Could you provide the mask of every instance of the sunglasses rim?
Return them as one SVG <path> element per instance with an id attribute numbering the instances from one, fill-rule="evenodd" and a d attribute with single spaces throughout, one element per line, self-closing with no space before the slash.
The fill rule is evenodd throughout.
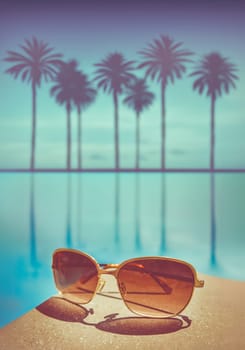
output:
<path id="1" fill-rule="evenodd" d="M 179 263 L 188 267 L 189 267 L 192 273 L 193 277 L 193 287 L 203 287 L 204 285 L 204 281 L 198 279 L 196 270 L 193 265 L 187 262 L 180 259 L 173 258 L 169 257 L 153 256 L 144 256 L 142 257 L 137 257 L 128 259 L 119 264 L 116 272 L 116 276 L 117 276 L 121 268 L 125 265 L 129 263 L 134 261 L 147 260 L 157 260 L 174 262 Z"/>
<path id="2" fill-rule="evenodd" d="M 180 314 L 189 304 L 194 292 L 194 287 L 200 288 L 204 287 L 204 280 L 199 280 L 197 276 L 197 272 L 193 265 L 187 262 L 180 259 L 170 258 L 171 257 L 152 256 L 136 257 L 125 260 L 119 264 L 105 264 L 105 266 L 113 270 L 108 270 L 101 268 L 101 266 L 94 257 L 82 251 L 76 249 L 70 248 L 58 248 L 53 252 L 52 259 L 52 266 L 55 283 L 57 290 L 62 293 L 62 291 L 58 288 L 54 272 L 55 267 L 54 264 L 54 258 L 57 253 L 68 252 L 80 255 L 88 259 L 95 265 L 97 272 L 98 280 L 94 292 L 88 302 L 84 303 L 85 304 L 89 303 L 93 299 L 97 292 L 100 282 L 100 276 L 103 274 L 108 274 L 113 275 L 116 279 L 118 288 L 122 299 L 126 307 L 132 312 L 136 314 L 149 317 L 160 318 L 173 317 Z M 118 275 L 121 269 L 127 264 L 136 261 L 141 261 L 144 260 L 157 260 L 175 262 L 179 263 L 188 267 L 192 273 L 193 279 L 192 291 L 188 301 L 181 310 L 175 313 L 164 316 L 158 315 L 150 316 L 145 313 L 136 312 L 129 307 L 126 302 L 123 295 L 119 284 Z"/>
<path id="3" fill-rule="evenodd" d="M 54 259 L 56 254 L 59 253 L 63 253 L 65 252 L 77 254 L 87 258 L 88 259 L 95 265 L 97 272 L 97 274 L 98 280 L 94 290 L 93 294 L 91 294 L 91 297 L 85 304 L 89 303 L 94 297 L 96 295 L 99 284 L 100 278 L 100 267 L 98 263 L 93 257 L 94 256 L 88 255 L 88 254 L 75 249 L 63 248 L 59 248 L 55 250 L 52 255 L 52 267 L 54 279 L 57 290 L 61 293 L 63 293 L 61 289 L 58 288 L 57 281 L 54 271 L 56 267 L 54 265 Z"/>
<path id="4" fill-rule="evenodd" d="M 194 293 L 194 289 L 195 287 L 199 287 L 200 282 L 204 284 L 204 281 L 200 281 L 197 277 L 197 273 L 194 267 L 189 263 L 179 259 L 165 257 L 153 256 L 145 256 L 147 257 L 143 257 L 131 258 L 127 260 L 122 262 L 119 266 L 116 272 L 116 278 L 119 291 L 126 307 L 132 312 L 139 315 L 149 317 L 157 318 L 161 318 L 174 317 L 178 315 L 187 307 L 191 300 Z M 118 275 L 123 266 L 129 263 L 136 261 L 141 261 L 144 260 L 157 260 L 175 262 L 179 263 L 186 266 L 190 269 L 193 278 L 193 282 L 190 295 L 187 302 L 185 304 L 178 312 L 161 315 L 159 311 L 159 315 L 150 315 L 146 313 L 142 312 L 142 313 L 134 310 L 130 307 L 124 298 L 120 287 Z M 196 284 L 196 281 L 198 285 L 194 285 Z"/>

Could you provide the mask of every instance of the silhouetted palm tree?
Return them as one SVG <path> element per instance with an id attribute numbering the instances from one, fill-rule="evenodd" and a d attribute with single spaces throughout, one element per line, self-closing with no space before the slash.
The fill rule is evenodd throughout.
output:
<path id="1" fill-rule="evenodd" d="M 112 93 L 113 97 L 114 109 L 114 116 L 115 132 L 114 136 L 115 150 L 115 167 L 118 169 L 120 166 L 119 151 L 119 132 L 118 123 L 119 119 L 118 106 L 118 96 L 122 93 L 124 88 L 128 85 L 129 81 L 134 77 L 130 72 L 134 69 L 133 65 L 134 61 L 127 61 L 122 54 L 118 53 L 109 54 L 101 63 L 94 64 L 98 68 L 95 72 L 95 78 L 98 82 L 98 88 L 102 88 L 104 92 Z"/>
<path id="2" fill-rule="evenodd" d="M 57 102 L 62 105 L 65 105 L 66 110 L 67 114 L 67 159 L 66 166 L 69 171 L 71 167 L 71 113 L 72 105 L 74 101 L 74 97 L 77 96 L 77 88 L 76 84 L 77 74 L 77 62 L 73 60 L 67 63 L 63 62 L 59 71 L 55 79 L 55 85 L 50 89 L 51 96 L 55 96 Z"/>
<path id="3" fill-rule="evenodd" d="M 4 60 L 15 64 L 5 71 L 10 74 L 15 78 L 21 77 L 21 81 L 26 81 L 31 84 L 32 94 L 32 127 L 30 168 L 35 169 L 35 159 L 36 137 L 36 100 L 37 88 L 40 87 L 42 79 L 46 81 L 53 79 L 56 73 L 56 70 L 60 63 L 61 54 L 57 54 L 53 53 L 53 48 L 49 47 L 48 44 L 33 37 L 31 40 L 25 39 L 25 44 L 20 46 L 23 52 L 19 53 L 14 51 L 7 51 L 8 56 Z"/>
<path id="4" fill-rule="evenodd" d="M 78 71 L 75 77 L 74 83 L 76 87 L 74 96 L 73 97 L 74 103 L 77 108 L 78 118 L 78 135 L 77 139 L 78 145 L 78 169 L 82 168 L 82 154 L 81 150 L 82 134 L 82 123 L 81 112 L 93 102 L 94 102 L 96 95 L 96 90 L 91 87 L 91 83 L 88 79 L 87 75 L 83 74 L 82 72 Z"/>
<path id="5" fill-rule="evenodd" d="M 148 91 L 148 87 L 144 79 L 135 78 L 132 82 L 128 87 L 125 98 L 124 98 L 123 102 L 135 111 L 136 115 L 136 151 L 135 168 L 139 170 L 140 152 L 140 116 L 144 109 L 148 108 L 152 103 L 154 98 L 154 94 Z"/>
<path id="6" fill-rule="evenodd" d="M 198 91 L 201 95 L 207 89 L 207 94 L 211 99 L 211 121 L 210 158 L 210 167 L 212 171 L 214 169 L 215 133 L 215 104 L 217 97 L 222 95 L 222 92 L 229 93 L 230 87 L 236 88 L 234 81 L 239 77 L 234 74 L 237 70 L 236 66 L 230 62 L 227 58 L 221 56 L 219 53 L 213 52 L 203 57 L 197 66 L 194 72 L 189 75 L 197 77 L 193 84 L 193 89 Z"/>
<path id="7" fill-rule="evenodd" d="M 161 117 L 162 121 L 161 134 L 162 138 L 161 151 L 161 166 L 164 170 L 166 161 L 165 160 L 166 128 L 166 116 L 165 97 L 165 93 L 168 82 L 174 83 L 175 78 L 180 79 L 185 71 L 186 70 L 185 63 L 190 62 L 188 57 L 193 54 L 189 51 L 181 48 L 182 44 L 181 42 L 176 42 L 172 39 L 167 36 L 161 35 L 159 39 L 155 39 L 152 43 L 149 44 L 147 48 L 139 52 L 144 60 L 138 67 L 146 69 L 145 73 L 146 77 L 150 77 L 151 79 L 156 81 L 161 84 Z"/>

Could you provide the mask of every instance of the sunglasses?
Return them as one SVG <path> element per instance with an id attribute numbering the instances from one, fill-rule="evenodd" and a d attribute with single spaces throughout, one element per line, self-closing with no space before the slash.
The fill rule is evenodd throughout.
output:
<path id="1" fill-rule="evenodd" d="M 183 261 L 175 259 L 162 257 L 143 257 L 130 259 L 125 261 L 120 264 L 98 264 L 95 259 L 85 253 L 72 249 L 62 249 L 54 250 L 53 257 L 52 266 L 56 287 L 62 294 L 66 298 L 74 302 L 85 304 L 91 301 L 97 291 L 100 291 L 103 287 L 105 282 L 100 278 L 102 274 L 113 275 L 116 279 L 121 296 L 128 309 L 137 314 L 152 317 L 165 317 L 177 315 L 183 311 L 190 301 L 193 294 L 194 287 L 204 287 L 204 280 L 198 280 L 196 271 L 192 265 Z"/>

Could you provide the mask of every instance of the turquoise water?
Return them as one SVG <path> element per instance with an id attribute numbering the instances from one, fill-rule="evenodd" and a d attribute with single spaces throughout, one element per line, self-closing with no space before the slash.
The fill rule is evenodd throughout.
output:
<path id="1" fill-rule="evenodd" d="M 128 173 L 116 174 L 112 173 L 52 174 L 45 173 L 32 175 L 27 174 L 1 173 L 0 178 L 1 205 L 0 210 L 0 295 L 0 325 L 6 324 L 38 304 L 56 292 L 53 282 L 50 265 L 53 250 L 59 247 L 71 247 L 83 250 L 92 255 L 100 262 L 118 262 L 135 256 L 150 255 L 159 255 L 175 257 L 192 263 L 199 272 L 232 279 L 245 280 L 245 218 L 244 214 L 245 204 L 245 174 L 213 174 L 213 188 L 211 175 L 207 173 L 169 173 L 165 174 L 153 173 L 142 174 Z"/>

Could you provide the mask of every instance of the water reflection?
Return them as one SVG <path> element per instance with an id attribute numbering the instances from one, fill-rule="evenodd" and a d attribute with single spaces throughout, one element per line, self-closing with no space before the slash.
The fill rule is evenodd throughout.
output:
<path id="1" fill-rule="evenodd" d="M 165 174 L 161 174 L 161 192 L 160 190 L 161 195 L 161 199 L 160 218 L 161 218 L 160 222 L 161 228 L 161 232 L 160 251 L 160 255 L 165 255 L 166 253 L 167 248 L 166 245 L 166 179 Z"/>
<path id="2" fill-rule="evenodd" d="M 65 246 L 68 248 L 82 248 L 90 245 L 90 231 L 85 237 L 82 233 L 83 220 L 86 228 L 86 218 L 82 218 L 86 205 L 86 195 L 92 195 L 87 192 L 82 190 L 84 179 L 83 175 L 79 174 L 77 176 L 70 174 L 66 174 L 66 196 L 65 201 L 66 205 L 65 236 L 65 240 L 60 239 L 60 246 Z M 141 173 L 132 174 L 134 193 L 134 209 L 131 215 L 134 229 L 132 234 L 134 237 L 133 241 L 135 254 L 139 255 L 143 249 L 142 223 L 143 215 L 141 211 L 144 188 L 141 183 Z M 119 177 L 123 174 L 116 173 L 114 177 L 114 201 L 111 206 L 114 208 L 114 215 L 111 216 L 113 230 L 114 243 L 117 253 L 121 250 L 122 246 L 121 241 L 129 233 L 124 231 L 124 221 L 121 217 L 120 203 L 127 207 L 129 203 L 121 203 L 122 199 L 122 184 Z M 168 255 L 166 222 L 167 220 L 166 174 L 160 174 L 158 195 L 159 205 L 159 230 L 158 234 L 160 238 L 158 249 L 154 255 Z M 37 256 L 37 233 L 36 217 L 38 214 L 35 208 L 35 176 L 33 173 L 30 178 L 30 209 L 29 213 L 30 231 L 30 264 L 34 271 L 40 266 Z M 217 267 L 216 246 L 216 218 L 215 187 L 215 175 L 211 172 L 210 177 L 210 255 L 209 261 L 211 267 Z M 98 212 L 94 219 L 97 223 L 98 244 L 97 248 L 99 249 L 100 240 L 99 233 L 102 228 L 101 225 L 103 220 L 102 214 Z M 107 242 L 109 249 L 112 242 L 104 236 L 103 240 Z M 75 209 L 73 203 L 73 193 L 76 194 Z M 103 204 L 108 205 L 107 198 L 103 198 Z M 60 203 L 57 203 L 57 210 L 59 210 Z M 73 223 L 73 217 L 75 217 L 75 223 Z M 149 255 L 153 254 L 149 249 Z M 152 237 L 153 241 L 157 235 Z M 86 208 L 87 213 L 90 208 Z M 97 196 L 96 200 L 100 200 Z"/>
<path id="3" fill-rule="evenodd" d="M 211 220 L 210 227 L 211 238 L 210 241 L 211 242 L 210 249 L 210 265 L 214 267 L 217 265 L 216 252 L 216 215 L 215 196 L 215 177 L 214 173 L 211 173 L 210 176 L 210 222 Z"/>
<path id="4" fill-rule="evenodd" d="M 121 174 L 117 173 L 115 175 L 115 204 L 114 209 L 115 207 L 114 216 L 115 219 L 114 224 L 114 239 L 117 249 L 120 249 L 120 175 Z"/>
<path id="5" fill-rule="evenodd" d="M 37 257 L 37 253 L 36 232 L 36 226 L 35 205 L 35 175 L 31 174 L 30 185 L 30 215 L 29 219 L 30 227 L 30 264 L 32 268 L 34 273 L 37 273 L 37 268 L 39 267 L 39 263 Z"/>
<path id="6" fill-rule="evenodd" d="M 72 205 L 72 179 L 70 175 L 68 173 L 67 178 L 67 204 L 66 208 L 67 212 L 66 219 L 66 245 L 69 249 L 70 248 L 73 246 L 72 239 L 72 232 L 71 221 Z"/>
<path id="7" fill-rule="evenodd" d="M 142 248 L 141 238 L 140 225 L 140 207 L 141 209 L 140 200 L 140 175 L 141 174 L 137 173 L 135 175 L 135 248 L 136 252 L 140 252 Z"/>
<path id="8" fill-rule="evenodd" d="M 82 236 L 82 223 L 83 219 L 82 204 L 82 200 L 83 196 L 82 191 L 82 178 L 81 176 L 77 176 L 77 239 L 78 245 L 81 247 L 83 245 Z"/>
<path id="9" fill-rule="evenodd" d="M 29 260 L 31 269 L 36 271 L 47 257 L 44 253 L 44 241 L 47 246 L 47 254 L 51 255 L 51 248 L 63 247 L 84 249 L 93 255 L 101 257 L 106 261 L 116 259 L 120 260 L 137 255 L 160 255 L 175 256 L 199 265 L 202 269 L 209 266 L 207 271 L 216 273 L 224 264 L 224 259 L 220 259 L 220 252 L 222 248 L 226 255 L 232 243 L 240 253 L 239 238 L 231 237 L 227 244 L 228 235 L 223 231 L 222 240 L 218 242 L 219 251 L 217 251 L 217 203 L 216 188 L 217 176 L 213 173 L 205 175 L 206 181 L 200 180 L 200 185 L 193 189 L 192 181 L 184 182 L 182 187 L 178 185 L 178 178 L 171 178 L 171 174 L 146 175 L 137 173 L 128 175 L 118 174 L 104 175 L 103 182 L 98 174 L 87 175 L 83 174 L 65 174 L 58 184 L 57 191 L 63 191 L 64 197 L 57 196 L 43 187 L 39 189 L 41 181 L 36 182 L 36 175 L 32 174 L 29 178 L 30 199 L 29 210 Z M 41 202 L 41 196 L 45 196 L 44 204 L 52 202 L 52 208 L 55 215 L 46 215 L 48 211 Z M 219 213 L 219 227 L 226 218 Z M 238 234 L 243 229 L 244 221 L 241 217 Z M 206 191 L 209 204 L 201 199 Z M 191 191 L 196 191 L 197 187 L 201 194 L 190 195 Z M 235 209 L 227 221 L 236 215 Z M 48 181 L 55 181 L 55 175 Z M 197 198 L 197 202 L 193 203 L 193 198 Z M 238 253 L 239 260 L 244 259 Z M 56 226 L 60 228 L 53 232 Z M 38 186 L 38 197 L 36 192 Z M 232 256 L 237 257 L 236 253 Z M 64 225 L 62 230 L 62 221 Z"/>
<path id="10" fill-rule="evenodd" d="M 30 305 L 34 306 L 55 292 L 50 266 L 53 249 L 65 246 L 84 250 L 102 262 L 120 262 L 126 259 L 142 255 L 162 255 L 174 257 L 188 261 L 194 265 L 198 271 L 224 277 L 245 280 L 244 269 L 245 220 L 243 210 L 245 206 L 245 175 L 236 176 L 236 183 L 233 176 L 209 174 L 196 175 L 192 174 L 137 174 L 87 174 L 38 174 L 2 177 L 0 184 L 4 206 L 0 207 L 1 228 L 3 233 L 1 237 L 1 263 L 13 267 L 10 274 L 0 270 L 0 278 L 5 281 L 3 300 L 9 296 L 18 301 L 18 305 Z M 26 193 L 30 200 L 22 202 L 18 199 L 26 198 Z"/>

